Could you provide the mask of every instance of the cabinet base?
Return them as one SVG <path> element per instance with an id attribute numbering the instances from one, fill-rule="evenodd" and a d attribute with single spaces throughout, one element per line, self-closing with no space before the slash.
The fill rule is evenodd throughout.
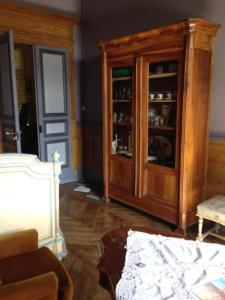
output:
<path id="1" fill-rule="evenodd" d="M 195 215 L 195 211 L 193 211 L 187 215 L 185 219 L 185 223 L 180 224 L 179 219 L 179 211 L 178 207 L 172 206 L 167 204 L 159 199 L 155 199 L 149 196 L 146 196 L 142 198 L 135 197 L 135 196 L 126 192 L 121 191 L 121 190 L 114 186 L 110 185 L 109 188 L 109 197 L 120 202 L 130 206 L 138 209 L 158 218 L 177 226 L 176 230 L 186 237 L 186 229 L 196 223 L 197 219 Z"/>

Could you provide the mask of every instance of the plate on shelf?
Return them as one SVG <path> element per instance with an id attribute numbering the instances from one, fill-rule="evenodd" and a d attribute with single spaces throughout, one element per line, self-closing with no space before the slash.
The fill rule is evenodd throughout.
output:
<path id="1" fill-rule="evenodd" d="M 120 150 L 122 151 L 117 151 L 117 154 L 127 154 L 127 151 L 124 151 Z"/>
<path id="2" fill-rule="evenodd" d="M 126 155 L 126 156 L 131 157 L 132 157 L 132 153 L 131 152 L 127 152 Z"/>
<path id="3" fill-rule="evenodd" d="M 156 161 L 157 161 L 158 157 L 157 156 L 153 156 L 152 155 L 148 156 L 148 161 L 153 161 L 151 162 Z"/>
<path id="4" fill-rule="evenodd" d="M 168 139 L 163 136 L 156 136 L 158 135 L 154 136 L 155 140 L 158 144 L 157 154 L 158 153 L 159 155 L 157 156 L 161 157 L 166 156 L 167 158 L 171 158 L 170 157 L 172 153 L 172 146 Z"/>

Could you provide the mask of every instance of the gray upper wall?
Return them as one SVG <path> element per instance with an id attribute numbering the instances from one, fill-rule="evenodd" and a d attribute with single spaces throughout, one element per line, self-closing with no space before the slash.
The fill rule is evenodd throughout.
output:
<path id="1" fill-rule="evenodd" d="M 82 71 L 83 75 L 82 80 L 82 96 L 83 104 L 87 110 L 83 112 L 83 120 L 86 121 L 96 122 L 101 121 L 101 65 L 100 52 L 97 45 L 97 41 L 111 39 L 123 35 L 142 31 L 162 25 L 183 20 L 187 18 L 198 17 L 220 23 L 222 26 L 219 30 L 216 40 L 215 63 L 213 71 L 212 93 L 211 120 L 210 130 L 212 135 L 217 136 L 225 137 L 225 53 L 225 1 L 223 0 L 157 0 L 116 0 L 112 1 L 98 0 L 83 0 L 82 16 L 83 38 L 83 64 Z"/>

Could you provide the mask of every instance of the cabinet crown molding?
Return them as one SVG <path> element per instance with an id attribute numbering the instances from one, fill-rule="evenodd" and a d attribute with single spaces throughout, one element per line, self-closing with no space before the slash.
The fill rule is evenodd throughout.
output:
<path id="1" fill-rule="evenodd" d="M 190 18 L 183 21 L 170 24 L 155 28 L 142 32 L 124 36 L 111 40 L 103 40 L 99 42 L 99 46 L 102 51 L 113 51 L 116 49 L 123 49 L 131 46 L 135 47 L 136 44 L 137 48 L 140 44 L 145 43 L 153 44 L 159 40 L 159 38 L 167 36 L 171 40 L 177 37 L 177 34 L 182 35 L 189 35 L 193 33 L 201 33 L 213 37 L 215 36 L 220 26 L 220 24 L 214 22 L 210 22 L 206 20 L 198 18 Z"/>

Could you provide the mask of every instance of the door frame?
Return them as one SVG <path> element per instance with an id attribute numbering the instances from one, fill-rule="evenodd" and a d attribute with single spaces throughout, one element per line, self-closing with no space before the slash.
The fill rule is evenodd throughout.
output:
<path id="1" fill-rule="evenodd" d="M 2 143 L 3 145 L 5 140 L 6 144 L 13 145 L 15 141 L 15 152 L 21 153 L 21 146 L 19 118 L 17 92 L 15 66 L 14 46 L 14 42 L 13 31 L 9 30 L 0 35 L 0 44 L 6 43 L 8 46 L 8 53 L 9 71 L 9 75 L 11 95 L 12 115 L 4 115 L 4 108 L 2 96 L 0 92 L 0 108 L 2 107 L 1 112 L 0 110 L 1 119 L 6 121 L 1 122 L 1 127 Z M 9 135 L 9 139 L 7 139 L 7 135 Z M 1 77 L 1 73 L 0 76 Z"/>

